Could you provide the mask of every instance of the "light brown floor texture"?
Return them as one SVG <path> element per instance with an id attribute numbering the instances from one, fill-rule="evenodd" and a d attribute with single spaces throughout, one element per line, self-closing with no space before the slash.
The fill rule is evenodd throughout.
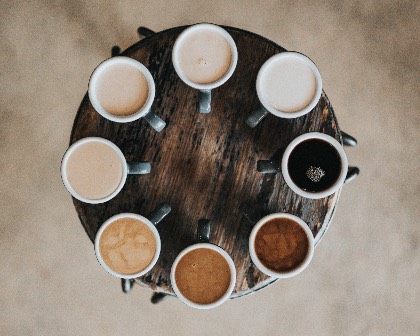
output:
<path id="1" fill-rule="evenodd" d="M 189 1 L 44 1 L 1 1 L 0 10 L 0 151 L 0 335 L 394 335 L 420 335 L 420 267 L 419 102 L 419 6 L 417 1 L 325 1 L 317 3 L 310 1 Z M 347 150 L 350 163 L 361 167 L 361 177 L 343 189 L 336 215 L 309 268 L 297 277 L 281 281 L 251 296 L 231 301 L 211 311 L 199 311 L 189 308 L 176 299 L 169 299 L 158 305 L 150 304 L 151 291 L 137 286 L 130 295 L 123 295 L 118 280 L 104 272 L 95 258 L 93 247 L 79 222 L 70 197 L 61 182 L 59 168 L 78 106 L 86 90 L 90 73 L 99 62 L 109 57 L 111 45 L 117 44 L 125 48 L 137 41 L 136 28 L 141 24 L 157 31 L 175 26 L 205 21 L 234 26 L 258 33 L 289 49 L 303 52 L 314 60 L 323 76 L 324 88 L 334 106 L 341 128 L 358 138 L 359 147 Z"/>

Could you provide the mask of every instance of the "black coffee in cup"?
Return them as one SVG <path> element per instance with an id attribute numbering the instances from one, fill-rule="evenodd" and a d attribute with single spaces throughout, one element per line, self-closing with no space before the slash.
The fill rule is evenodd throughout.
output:
<path id="1" fill-rule="evenodd" d="M 342 162 L 339 154 L 335 147 L 328 142 L 317 138 L 303 141 L 297 145 L 292 151 L 288 160 L 288 169 L 290 177 L 295 184 L 300 188 L 308 192 L 321 192 L 333 186 L 337 181 L 340 175 L 342 168 Z"/>

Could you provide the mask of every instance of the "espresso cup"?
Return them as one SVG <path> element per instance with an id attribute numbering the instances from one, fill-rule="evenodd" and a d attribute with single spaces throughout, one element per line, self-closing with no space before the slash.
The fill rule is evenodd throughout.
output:
<path id="1" fill-rule="evenodd" d="M 200 220 L 198 224 L 198 243 L 190 246 L 179 253 L 172 266 L 170 275 L 172 287 L 175 293 L 180 300 L 191 307 L 199 309 L 208 309 L 213 308 L 221 304 L 229 298 L 234 288 L 236 280 L 236 270 L 233 261 L 227 252 L 218 246 L 210 243 L 210 222 L 207 220 Z"/>
<path id="2" fill-rule="evenodd" d="M 198 105 L 200 113 L 209 113 L 211 110 L 211 90 L 220 86 L 226 82 L 232 75 L 237 65 L 238 55 L 236 44 L 230 34 L 222 28 L 216 25 L 204 23 L 193 25 L 186 29 L 180 34 L 175 42 L 172 53 L 172 59 L 175 70 L 180 78 L 189 86 L 199 90 L 199 103 Z"/>
<path id="3" fill-rule="evenodd" d="M 288 213 L 274 213 L 264 217 L 259 220 L 255 219 L 255 211 L 244 203 L 241 207 L 242 212 L 254 225 L 249 238 L 249 251 L 252 261 L 259 270 L 270 277 L 277 278 L 288 278 L 296 275 L 303 271 L 309 264 L 312 259 L 314 251 L 314 239 L 311 231 L 308 226 L 303 220 L 296 216 Z"/>
<path id="4" fill-rule="evenodd" d="M 88 137 L 77 141 L 69 147 L 63 157 L 61 165 L 61 174 L 64 185 L 71 195 L 82 202 L 93 204 L 103 203 L 111 199 L 119 193 L 124 185 L 128 174 L 149 174 L 151 170 L 150 162 L 127 162 L 121 150 L 112 142 L 103 138 L 97 137 Z"/>
<path id="5" fill-rule="evenodd" d="M 102 62 L 93 72 L 89 82 L 88 95 L 94 109 L 105 118 L 112 121 L 122 123 L 130 122 L 143 117 L 158 133 L 165 127 L 166 123 L 151 110 L 155 95 L 155 84 L 152 76 L 147 68 L 141 63 L 131 58 L 123 56 L 116 56 Z"/>
<path id="6" fill-rule="evenodd" d="M 309 58 L 302 54 L 295 52 L 283 52 L 273 56 L 266 61 L 259 71 L 256 83 L 256 91 L 261 104 L 260 108 L 248 117 L 246 121 L 247 125 L 253 128 L 257 126 L 268 113 L 281 118 L 296 118 L 304 115 L 311 111 L 319 101 L 322 91 L 322 81 L 321 76 L 317 67 Z"/>
<path id="7" fill-rule="evenodd" d="M 171 207 L 166 204 L 162 204 L 151 213 L 148 218 L 134 213 L 123 213 L 113 216 L 103 223 L 96 235 L 95 242 L 95 252 L 97 259 L 103 268 L 109 273 L 117 277 L 125 279 L 132 279 L 143 275 L 152 269 L 159 257 L 161 249 L 161 243 L 160 236 L 155 226 L 171 211 Z"/>

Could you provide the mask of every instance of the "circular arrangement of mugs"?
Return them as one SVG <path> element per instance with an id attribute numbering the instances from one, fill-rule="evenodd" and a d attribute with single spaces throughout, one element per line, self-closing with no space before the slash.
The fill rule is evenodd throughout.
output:
<path id="1" fill-rule="evenodd" d="M 124 186 L 128 174 L 148 174 L 151 170 L 151 162 L 127 162 L 121 150 L 111 141 L 97 137 L 89 137 L 77 141 L 68 148 L 62 160 L 61 173 L 64 185 L 73 197 L 83 202 L 94 204 L 106 202 L 116 196 Z M 93 107 L 102 116 L 110 121 L 122 123 L 144 118 L 158 133 L 166 127 L 165 122 L 151 110 L 155 95 L 155 86 L 153 78 L 148 69 L 141 63 L 128 57 L 116 56 L 101 63 L 93 72 L 89 82 L 88 94 Z M 176 72 L 185 84 L 200 91 L 197 111 L 201 113 L 211 113 L 211 90 L 225 83 L 234 73 L 238 60 L 238 53 L 235 42 L 228 32 L 219 26 L 208 24 L 197 24 L 186 29 L 178 36 L 172 51 L 172 61 Z M 261 68 L 255 84 L 261 107 L 244 121 L 251 127 L 256 127 L 269 112 L 279 118 L 297 118 L 310 112 L 321 98 L 322 80 L 316 65 L 307 57 L 297 52 L 282 52 L 268 59 Z M 103 223 L 96 235 L 95 242 L 96 257 L 105 270 L 114 276 L 126 279 L 137 278 L 151 270 L 159 258 L 161 246 L 160 236 L 155 226 L 171 211 L 170 204 L 161 204 L 148 216 L 130 213 L 117 214 Z M 264 160 L 258 171 L 264 173 L 281 171 L 288 186 L 296 193 L 303 197 L 316 199 L 326 197 L 334 193 L 343 185 L 348 166 L 347 157 L 341 144 L 329 135 L 314 132 L 304 134 L 294 139 L 285 150 L 281 163 Z M 176 295 L 185 303 L 193 308 L 206 309 L 220 305 L 230 297 L 235 286 L 236 272 L 234 261 L 225 250 L 209 241 L 210 223 L 205 221 L 198 222 L 197 243 L 184 249 L 173 262 L 171 272 L 171 284 Z M 275 278 L 287 278 L 302 272 L 311 261 L 314 249 L 314 237 L 307 224 L 300 218 L 288 213 L 274 213 L 253 222 L 254 226 L 249 238 L 249 253 L 254 264 L 262 273 Z M 250 218 L 246 209 L 243 214 Z"/>

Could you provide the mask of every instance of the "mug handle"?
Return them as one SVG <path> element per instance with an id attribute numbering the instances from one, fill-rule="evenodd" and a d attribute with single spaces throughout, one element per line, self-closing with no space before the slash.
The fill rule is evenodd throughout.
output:
<path id="1" fill-rule="evenodd" d="M 147 217 L 152 223 L 152 224 L 156 226 L 160 221 L 170 213 L 171 209 L 170 205 L 166 204 L 167 203 L 162 203 L 150 213 Z"/>
<path id="2" fill-rule="evenodd" d="M 357 139 L 347 133 L 343 131 L 341 131 L 341 133 L 343 141 L 343 145 L 345 146 L 352 147 L 356 147 L 357 145 Z"/>
<path id="3" fill-rule="evenodd" d="M 211 112 L 211 90 L 199 90 L 199 112 L 202 113 L 207 113 Z"/>
<path id="4" fill-rule="evenodd" d="M 162 131 L 165 128 L 166 124 L 163 120 L 150 109 L 148 113 L 142 117 L 149 123 L 150 126 L 158 132 Z"/>
<path id="5" fill-rule="evenodd" d="M 206 219 L 201 219 L 198 221 L 197 232 L 197 239 L 199 243 L 210 243 L 210 220 Z"/>
<path id="6" fill-rule="evenodd" d="M 261 217 L 259 213 L 247 203 L 242 203 L 239 208 L 240 211 L 245 217 L 253 226 L 259 221 Z"/>
<path id="7" fill-rule="evenodd" d="M 349 165 L 347 174 L 345 179 L 344 184 L 347 184 L 351 182 L 360 174 L 360 170 L 358 167 L 350 166 Z M 357 145 L 357 139 L 352 136 L 349 134 L 343 131 L 341 131 L 341 133 L 343 141 L 343 145 L 345 146 L 352 147 L 356 147 Z"/>
<path id="8" fill-rule="evenodd" d="M 280 165 L 280 161 L 278 160 L 261 160 L 257 161 L 257 171 L 264 174 L 275 173 L 279 173 L 281 170 Z"/>
<path id="9" fill-rule="evenodd" d="M 261 105 L 260 104 L 260 108 L 253 113 L 247 118 L 246 123 L 249 127 L 254 128 L 258 125 L 269 112 Z"/>
<path id="10" fill-rule="evenodd" d="M 349 165 L 348 170 L 346 177 L 344 181 L 344 184 L 347 184 L 351 182 L 359 175 L 360 171 L 360 169 L 358 167 L 350 166 Z"/>
<path id="11" fill-rule="evenodd" d="M 127 173 L 132 175 L 133 174 L 149 174 L 151 171 L 151 166 L 150 162 L 127 162 Z"/>

